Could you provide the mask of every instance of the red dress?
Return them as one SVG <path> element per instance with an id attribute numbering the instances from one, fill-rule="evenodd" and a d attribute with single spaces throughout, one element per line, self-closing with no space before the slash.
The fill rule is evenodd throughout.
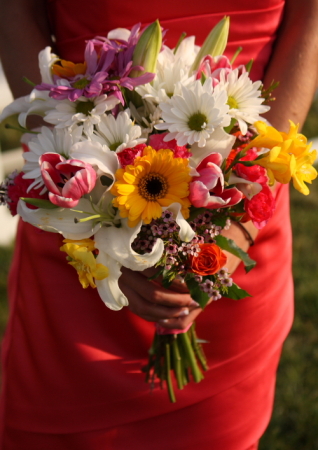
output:
<path id="1" fill-rule="evenodd" d="M 191 450 L 196 446 L 201 450 L 246 450 L 254 447 L 267 426 L 272 410 L 276 369 L 282 344 L 291 326 L 293 311 L 293 288 L 291 272 L 291 235 L 289 223 L 288 186 L 280 186 L 277 190 L 277 208 L 274 217 L 259 234 L 250 254 L 258 266 L 246 276 L 242 267 L 235 272 L 235 281 L 254 296 L 238 301 L 224 299 L 211 303 L 197 321 L 197 332 L 210 343 L 204 346 L 209 362 L 209 370 L 201 384 L 191 384 L 183 391 L 177 391 L 177 404 L 169 404 L 166 391 L 155 389 L 151 394 L 140 370 L 153 336 L 154 325 L 134 315 L 126 308 L 118 313 L 106 308 L 94 290 L 82 290 L 75 271 L 65 261 L 65 255 L 58 250 L 62 239 L 59 235 L 42 232 L 25 223 L 20 223 L 14 259 L 9 282 L 11 315 L 3 345 L 3 387 L 1 408 L 3 429 L 2 446 L 3 450 Z M 145 25 L 159 17 L 162 26 L 167 30 L 167 44 L 173 47 L 182 31 L 196 35 L 199 45 L 213 26 L 226 14 L 231 16 L 230 40 L 227 52 L 230 57 L 240 44 L 244 47 L 237 63 L 255 59 L 252 76 L 259 79 L 268 60 L 285 5 L 282 0 L 265 0 L 257 2 L 251 0 L 212 2 L 197 0 L 194 8 L 192 3 L 179 0 L 160 2 L 160 11 L 148 1 L 129 2 L 54 0 L 47 3 L 60 57 L 81 62 L 85 39 L 104 34 L 118 26 L 129 27 L 140 21 Z"/>

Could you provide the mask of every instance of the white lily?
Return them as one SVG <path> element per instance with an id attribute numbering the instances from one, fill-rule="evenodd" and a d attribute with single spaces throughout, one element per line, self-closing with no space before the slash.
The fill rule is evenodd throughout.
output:
<path id="1" fill-rule="evenodd" d="M 190 159 L 190 163 L 191 167 L 197 167 L 202 160 L 206 157 L 212 153 L 220 153 L 223 160 L 227 158 L 233 147 L 236 137 L 226 133 L 222 127 L 219 127 L 211 134 L 210 139 L 206 140 L 206 145 L 203 147 L 199 147 L 197 143 L 194 143 L 191 147 L 191 151 L 192 155 Z"/>
<path id="2" fill-rule="evenodd" d="M 72 209 L 64 208 L 45 209 L 41 208 L 37 209 L 30 209 L 23 200 L 19 200 L 17 208 L 17 212 L 21 217 L 25 221 L 40 229 L 47 231 L 61 234 L 66 238 L 76 240 L 89 238 L 94 235 L 101 226 L 101 222 L 94 226 L 93 225 L 91 220 L 75 223 L 75 220 L 89 217 L 97 213 L 94 209 L 93 209 L 89 200 L 82 198 L 76 207 L 76 211 Z M 78 211 L 85 211 L 84 214 L 77 212 Z"/>
<path id="3" fill-rule="evenodd" d="M 231 174 L 228 182 L 229 182 L 230 185 L 235 184 L 238 190 L 239 189 L 245 195 L 248 200 L 251 200 L 252 197 L 257 194 L 262 190 L 262 186 L 260 183 L 254 182 L 238 177 L 232 173 Z"/>
<path id="4" fill-rule="evenodd" d="M 79 142 L 73 145 L 70 150 L 69 153 L 70 158 L 77 159 L 98 167 L 99 171 L 98 175 L 104 174 L 109 175 L 114 181 L 115 177 L 115 173 L 119 167 L 119 162 L 115 152 L 111 151 L 106 145 L 102 145 L 100 142 L 87 140 L 85 141 Z"/>
<path id="5" fill-rule="evenodd" d="M 55 62 L 59 60 L 58 56 L 51 52 L 51 47 L 47 46 L 44 50 L 40 51 L 39 56 L 39 65 L 42 81 L 42 83 L 53 84 L 54 84 L 52 76 L 52 72 L 51 70 L 52 66 Z"/>

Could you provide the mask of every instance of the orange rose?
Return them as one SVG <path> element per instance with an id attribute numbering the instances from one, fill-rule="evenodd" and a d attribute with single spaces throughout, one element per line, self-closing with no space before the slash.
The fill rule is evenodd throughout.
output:
<path id="1" fill-rule="evenodd" d="M 215 274 L 217 272 L 225 265 L 227 261 L 227 257 L 222 251 L 216 244 L 211 244 L 208 243 L 204 244 L 199 244 L 200 250 L 197 256 L 190 256 L 191 272 L 198 274 L 202 276 Z"/>

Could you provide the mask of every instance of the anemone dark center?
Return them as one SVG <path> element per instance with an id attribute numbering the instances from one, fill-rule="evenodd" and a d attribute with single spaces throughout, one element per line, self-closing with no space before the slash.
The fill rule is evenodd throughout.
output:
<path id="1" fill-rule="evenodd" d="M 165 177 L 159 174 L 155 173 L 151 173 L 144 177 L 143 177 L 139 184 L 139 194 L 144 198 L 149 201 L 154 201 L 160 198 L 164 197 L 168 190 L 168 185 L 167 181 Z"/>
<path id="2" fill-rule="evenodd" d="M 93 109 L 95 106 L 93 101 L 88 101 L 86 102 L 79 102 L 76 106 L 76 113 L 82 113 L 86 115 L 90 115 L 89 114 Z"/>
<path id="3" fill-rule="evenodd" d="M 190 130 L 198 131 L 202 131 L 206 126 L 207 122 L 208 121 L 206 116 L 203 114 L 199 112 L 194 114 L 189 118 L 188 123 Z"/>

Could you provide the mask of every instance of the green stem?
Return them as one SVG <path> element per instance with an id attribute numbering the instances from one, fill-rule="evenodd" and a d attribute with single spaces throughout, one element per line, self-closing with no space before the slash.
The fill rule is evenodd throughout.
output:
<path id="1" fill-rule="evenodd" d="M 182 375 L 181 358 L 179 349 L 176 337 L 174 340 L 173 338 L 172 349 L 173 358 L 174 366 L 174 370 L 177 381 L 178 387 L 179 389 L 183 389 L 184 385 L 183 386 Z"/>
<path id="2" fill-rule="evenodd" d="M 199 382 L 204 378 L 202 373 L 197 363 L 194 351 L 193 350 L 189 337 L 188 332 L 186 333 L 177 334 L 186 352 L 189 363 L 194 381 L 198 383 Z"/>
<path id="3" fill-rule="evenodd" d="M 171 371 L 170 354 L 170 344 L 167 342 L 166 341 L 165 348 L 166 376 L 166 380 L 168 388 L 169 397 L 171 402 L 174 403 L 176 402 L 176 397 L 175 399 L 174 391 L 172 383 L 170 369 Z"/>

